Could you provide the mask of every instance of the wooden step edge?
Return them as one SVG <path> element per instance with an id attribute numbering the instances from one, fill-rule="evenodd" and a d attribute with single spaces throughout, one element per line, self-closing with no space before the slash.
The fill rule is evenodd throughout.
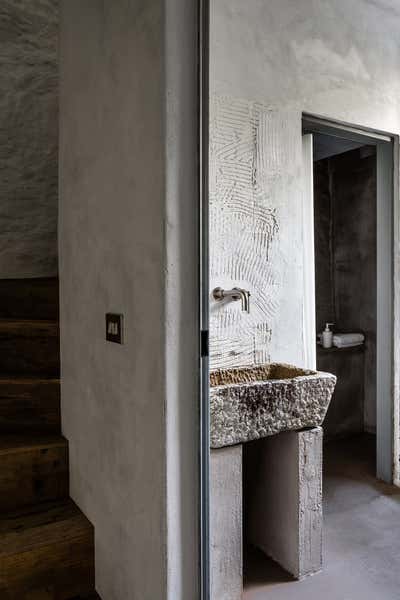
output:
<path id="1" fill-rule="evenodd" d="M 60 334 L 59 333 L 60 326 L 59 321 L 53 320 L 41 320 L 19 319 L 0 319 L 0 335 L 14 335 L 22 337 L 26 336 L 39 335 L 53 337 Z"/>
<path id="2" fill-rule="evenodd" d="M 64 447 L 68 445 L 67 439 L 61 435 L 53 435 L 39 434 L 35 435 L 31 434 L 28 437 L 25 433 L 19 434 L 7 434 L 0 434 L 0 456 L 10 454 L 14 454 L 32 451 L 37 449 L 42 450 L 58 447 Z"/>
<path id="3" fill-rule="evenodd" d="M 93 526 L 88 522 L 82 514 L 77 514 L 62 521 L 40 525 L 29 530 L 21 532 L 16 531 L 3 537 L 0 552 L 0 562 L 2 556 L 12 556 L 19 555 L 31 552 L 41 548 L 50 548 L 64 543 L 75 544 L 85 539 L 91 538 L 94 534 Z"/>
<path id="4" fill-rule="evenodd" d="M 84 595 L 86 596 L 77 596 L 67 599 L 70 600 L 101 600 L 101 599 L 97 592 L 93 592 L 95 593 L 88 595 L 90 596 Z"/>
<path id="5" fill-rule="evenodd" d="M 22 325 L 43 326 L 47 325 L 52 326 L 59 326 L 59 319 L 39 319 L 17 318 L 0 318 L 0 326 L 2 325 L 17 326 L 15 327 Z"/>
<path id="6" fill-rule="evenodd" d="M 43 375 L 39 374 L 37 376 L 31 375 L 24 375 L 0 374 L 0 386 L 24 386 L 33 385 L 31 386 L 40 385 L 60 385 L 60 377 L 50 375 L 47 377 Z"/>
<path id="7" fill-rule="evenodd" d="M 57 500 L 28 506 L 0 514 L 0 562 L 2 557 L 31 551 L 34 548 L 51 546 L 51 545 L 79 539 L 85 536 L 94 536 L 94 528 L 92 524 L 71 498 Z"/>

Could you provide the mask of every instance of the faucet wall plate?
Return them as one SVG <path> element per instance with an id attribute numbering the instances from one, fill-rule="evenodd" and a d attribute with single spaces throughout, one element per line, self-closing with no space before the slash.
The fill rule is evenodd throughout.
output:
<path id="1" fill-rule="evenodd" d="M 215 287 L 212 293 L 213 298 L 217 301 L 221 301 L 227 297 L 224 294 L 224 290 L 220 287 Z M 235 297 L 232 297 L 232 300 L 239 300 L 239 296 Z"/>
<path id="2" fill-rule="evenodd" d="M 230 290 L 225 290 L 220 287 L 215 287 L 212 293 L 213 298 L 217 301 L 221 301 L 225 299 L 229 298 L 234 301 L 241 300 L 242 307 L 242 311 L 249 313 L 250 311 L 250 292 L 241 288 L 237 287 Z"/>

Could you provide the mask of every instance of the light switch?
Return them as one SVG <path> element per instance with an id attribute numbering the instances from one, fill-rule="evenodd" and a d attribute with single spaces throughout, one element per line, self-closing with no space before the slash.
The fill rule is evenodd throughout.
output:
<path id="1" fill-rule="evenodd" d="M 123 344 L 123 314 L 107 313 L 106 316 L 106 340 L 114 343 Z"/>

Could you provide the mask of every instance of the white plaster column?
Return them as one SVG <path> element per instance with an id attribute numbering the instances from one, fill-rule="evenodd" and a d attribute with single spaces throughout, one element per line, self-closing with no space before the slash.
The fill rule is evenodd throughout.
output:
<path id="1" fill-rule="evenodd" d="M 210 557 L 211 565 L 211 600 L 241 600 L 243 587 L 242 578 L 242 551 L 242 444 L 219 449 L 211 450 L 210 476 L 210 518 L 211 540 Z"/>
<path id="2" fill-rule="evenodd" d="M 321 570 L 322 564 L 322 446 L 323 432 L 319 427 L 309 430 L 287 432 L 258 441 L 249 454 L 247 460 L 257 461 L 257 465 L 250 464 L 251 476 L 245 493 L 248 498 L 248 536 L 250 542 L 261 549 L 297 579 L 313 574 Z"/>

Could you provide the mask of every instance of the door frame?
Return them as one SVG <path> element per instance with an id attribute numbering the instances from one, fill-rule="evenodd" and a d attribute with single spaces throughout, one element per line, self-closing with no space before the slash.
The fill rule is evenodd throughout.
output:
<path id="1" fill-rule="evenodd" d="M 377 462 L 377 477 L 388 483 L 400 486 L 399 466 L 399 385 L 398 381 L 400 374 L 400 312 L 399 308 L 400 288 L 400 258 L 398 250 L 400 238 L 399 165 L 399 136 L 346 123 L 326 119 L 304 113 L 302 120 L 302 133 L 320 133 L 349 140 L 362 142 L 375 145 L 377 153 L 377 444 L 376 448 Z M 304 295 L 307 301 L 307 289 Z"/>
<path id="2" fill-rule="evenodd" d="M 200 571 L 200 600 L 210 600 L 211 589 L 210 568 L 210 428 L 209 405 L 209 255 L 209 42 L 210 20 L 210 0 L 198 0 L 198 71 L 199 105 L 198 125 L 199 207 L 198 219 L 199 223 L 199 260 L 198 271 L 200 295 L 199 299 L 200 363 L 200 388 L 199 392 L 200 406 L 200 438 L 199 443 L 200 451 L 199 462 L 200 480 L 199 484 L 200 492 L 199 528 L 200 536 Z"/>

